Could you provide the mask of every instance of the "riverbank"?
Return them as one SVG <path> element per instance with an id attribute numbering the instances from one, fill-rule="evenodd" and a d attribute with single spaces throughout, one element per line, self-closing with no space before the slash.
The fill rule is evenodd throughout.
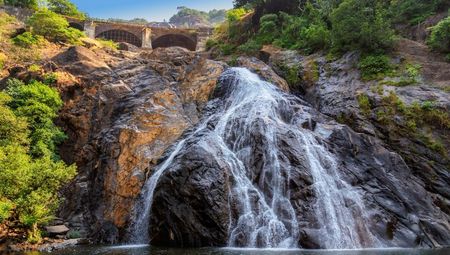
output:
<path id="1" fill-rule="evenodd" d="M 89 245 L 90 243 L 89 239 L 82 238 L 72 239 L 61 239 L 47 238 L 43 238 L 43 243 L 39 244 L 31 244 L 26 242 L 18 243 L 7 243 L 0 246 L 0 253 L 5 253 L 9 252 L 14 254 L 15 253 L 20 253 L 32 251 L 43 252 L 51 252 L 61 250 L 80 245 Z"/>

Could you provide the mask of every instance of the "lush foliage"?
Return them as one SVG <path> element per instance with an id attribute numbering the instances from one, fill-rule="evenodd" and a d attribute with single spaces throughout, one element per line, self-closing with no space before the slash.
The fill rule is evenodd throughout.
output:
<path id="1" fill-rule="evenodd" d="M 35 9 L 37 9 L 39 0 L 4 0 L 4 2 L 5 4 L 14 6 L 30 8 Z"/>
<path id="2" fill-rule="evenodd" d="M 383 7 L 378 1 L 366 0 L 344 0 L 331 14 L 333 44 L 333 48 L 343 51 L 353 50 L 357 49 L 368 52 L 372 52 L 388 48 L 390 47 L 393 41 L 393 32 L 390 27 L 385 11 L 383 11 Z"/>
<path id="3" fill-rule="evenodd" d="M 66 138 L 63 132 L 53 124 L 53 119 L 57 117 L 57 113 L 62 105 L 62 101 L 59 96 L 58 92 L 54 89 L 40 82 L 34 81 L 29 84 L 25 84 L 17 80 L 10 80 L 8 83 L 7 93 L 13 98 L 9 103 L 9 105 L 14 111 L 17 116 L 25 118 L 29 124 L 31 132 L 30 139 L 30 151 L 33 156 L 40 157 L 47 155 L 57 159 L 56 150 L 56 145 Z"/>
<path id="4" fill-rule="evenodd" d="M 79 39 L 85 35 L 77 29 L 69 27 L 69 23 L 65 18 L 58 14 L 46 9 L 41 9 L 36 12 L 28 19 L 27 24 L 30 27 L 33 34 L 42 36 L 47 39 L 51 41 L 58 42 L 66 42 L 72 44 L 80 44 Z"/>
<path id="5" fill-rule="evenodd" d="M 49 9 L 54 12 L 63 15 L 84 19 L 86 18 L 86 15 L 78 10 L 78 8 L 71 1 L 67 0 L 47 0 L 48 6 Z"/>
<path id="6" fill-rule="evenodd" d="M 395 22 L 400 23 L 407 23 L 415 25 L 423 21 L 428 17 L 434 14 L 439 10 L 444 8 L 449 5 L 448 0 L 395 0 L 391 1 L 390 14 Z"/>
<path id="7" fill-rule="evenodd" d="M 256 8 L 257 16 L 259 17 L 265 14 L 270 13 L 286 12 L 287 13 L 294 13 L 304 6 L 307 1 L 303 0 L 234 0 L 234 4 L 236 8 L 242 7 L 251 8 Z"/>
<path id="8" fill-rule="evenodd" d="M 31 47 L 35 45 L 38 45 L 43 42 L 43 38 L 42 37 L 38 35 L 34 35 L 30 32 L 25 32 L 25 33 L 18 35 L 12 39 L 13 43 L 18 46 L 22 47 L 27 48 Z"/>
<path id="9" fill-rule="evenodd" d="M 390 62 L 390 58 L 388 56 L 384 55 L 369 55 L 362 58 L 361 59 L 358 66 L 361 72 L 361 76 L 363 80 L 371 80 L 379 78 L 382 78 L 391 72 L 392 72 L 392 66 Z"/>
<path id="10" fill-rule="evenodd" d="M 55 146 L 57 142 L 56 136 L 62 136 L 62 132 L 52 123 L 57 111 L 61 106 L 61 99 L 56 91 L 44 84 L 37 82 L 33 82 L 27 85 L 17 80 L 12 80 L 9 84 L 7 92 L 0 92 L 0 215 L 0 221 L 7 220 L 11 217 L 17 217 L 21 224 L 29 228 L 28 241 L 33 242 L 41 241 L 38 225 L 47 223 L 51 218 L 58 204 L 57 192 L 61 186 L 75 175 L 75 166 L 67 166 L 61 161 L 56 159 L 56 150 Z"/>
<path id="11" fill-rule="evenodd" d="M 258 28 L 254 34 L 249 36 L 244 33 L 236 33 L 233 29 L 233 22 L 239 19 L 240 14 L 244 12 L 242 7 L 229 12 L 229 32 L 228 43 L 238 43 L 242 41 L 238 36 L 247 37 L 246 42 L 237 48 L 240 52 L 253 53 L 264 44 L 273 44 L 285 48 L 299 50 L 307 54 L 322 50 L 331 50 L 339 52 L 345 52 L 351 50 L 357 50 L 368 53 L 383 52 L 392 46 L 394 35 L 386 9 L 390 6 L 384 0 L 332 0 L 290 1 L 284 4 L 285 1 L 255 1 L 235 1 L 235 6 L 253 6 L 257 12 L 253 15 L 258 17 L 258 11 L 262 13 L 258 23 Z"/>
<path id="12" fill-rule="evenodd" d="M 447 18 L 439 22 L 436 26 L 432 28 L 432 32 L 430 37 L 429 38 L 428 43 L 434 50 L 445 53 L 450 53 L 450 17 L 447 17 Z"/>

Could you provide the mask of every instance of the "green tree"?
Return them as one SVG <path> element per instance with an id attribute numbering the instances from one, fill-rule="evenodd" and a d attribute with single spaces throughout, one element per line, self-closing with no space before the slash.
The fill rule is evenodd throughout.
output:
<path id="1" fill-rule="evenodd" d="M 14 143 L 0 148 L 0 201 L 8 201 L 8 212 L 13 208 L 21 223 L 29 228 L 28 239 L 31 242 L 40 242 L 40 233 L 38 226 L 46 223 L 53 218 L 53 214 L 58 206 L 59 200 L 57 195 L 61 185 L 73 178 L 76 172 L 75 166 L 66 166 L 63 162 L 59 161 L 55 162 L 47 156 L 37 159 L 32 159 L 27 153 L 27 148 Z M 3 220 L 7 219 L 11 214 L 4 213 Z"/>
<path id="2" fill-rule="evenodd" d="M 447 0 L 391 0 L 390 13 L 396 23 L 408 23 L 414 25 L 418 24 L 441 9 L 442 10 L 450 5 L 450 2 Z"/>
<path id="3" fill-rule="evenodd" d="M 47 0 L 48 4 L 48 8 L 52 11 L 59 14 L 78 18 L 82 19 L 86 19 L 86 15 L 79 10 L 75 4 L 68 0 Z"/>
<path id="4" fill-rule="evenodd" d="M 14 142 L 21 145 L 28 145 L 29 141 L 28 140 L 29 131 L 28 130 L 28 125 L 25 118 L 21 117 L 17 117 L 11 109 L 6 105 L 12 101 L 12 98 L 8 95 L 6 93 L 0 92 L 0 146 L 5 146 L 10 143 Z"/>
<path id="5" fill-rule="evenodd" d="M 450 17 L 447 17 L 441 21 L 435 26 L 432 29 L 431 35 L 430 36 L 428 40 L 428 43 L 432 49 L 444 53 L 450 53 Z"/>
<path id="6" fill-rule="evenodd" d="M 4 0 L 4 2 L 5 4 L 15 6 L 29 8 L 33 9 L 37 9 L 38 7 L 38 0 Z"/>
<path id="7" fill-rule="evenodd" d="M 279 20 L 277 15 L 275 14 L 267 14 L 263 16 L 262 16 L 260 20 L 260 28 L 258 34 L 258 41 L 262 44 L 266 44 L 271 43 L 278 37 L 280 29 Z"/>
<path id="8" fill-rule="evenodd" d="M 331 14 L 333 47 L 342 52 L 350 50 L 361 50 L 367 52 L 372 52 L 382 50 L 391 47 L 393 40 L 393 31 L 391 27 L 385 11 L 383 10 L 381 0 L 377 1 L 369 0 L 345 0 Z"/>
<path id="9" fill-rule="evenodd" d="M 76 172 L 75 166 L 69 166 L 55 157 L 56 153 L 55 143 L 49 145 L 47 140 L 53 141 L 56 133 L 63 134 L 54 125 L 52 121 L 57 111 L 61 106 L 62 102 L 57 92 L 44 84 L 36 82 L 27 85 L 18 80 L 10 80 L 7 92 L 0 92 L 0 223 L 13 217 L 12 221 L 17 220 L 29 229 L 28 236 L 28 241 L 33 243 L 41 241 L 39 226 L 51 220 L 59 203 L 58 192 L 62 185 L 74 177 Z M 34 146 L 42 142 L 46 147 L 44 153 L 31 153 L 30 145 Z M 57 132 L 45 137 L 39 135 L 42 130 L 48 133 Z"/>
<path id="10" fill-rule="evenodd" d="M 76 29 L 69 27 L 69 23 L 65 18 L 58 14 L 47 9 L 41 9 L 36 12 L 28 19 L 27 24 L 30 27 L 33 34 L 42 36 L 51 41 L 58 42 L 65 42 L 73 44 L 78 44 L 80 43 L 79 39 L 85 35 L 82 32 Z"/>
<path id="11" fill-rule="evenodd" d="M 62 101 L 59 96 L 58 92 L 54 89 L 40 82 L 35 81 L 27 85 L 16 80 L 14 80 L 9 82 L 7 90 L 12 99 L 9 105 L 14 111 L 16 115 L 26 119 L 30 126 L 31 132 L 30 136 L 31 140 L 31 153 L 35 156 L 41 156 L 48 155 L 57 158 L 55 153 L 56 149 L 56 145 L 66 138 L 65 137 L 64 133 L 57 127 L 53 124 L 53 120 L 57 117 L 57 113 L 62 105 Z"/>

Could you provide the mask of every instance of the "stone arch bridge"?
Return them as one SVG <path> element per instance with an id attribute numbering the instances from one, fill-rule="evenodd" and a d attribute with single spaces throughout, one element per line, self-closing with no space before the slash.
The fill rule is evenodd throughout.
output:
<path id="1" fill-rule="evenodd" d="M 83 21 L 71 18 L 67 18 L 71 27 L 73 27 L 85 32 L 89 38 L 103 38 L 115 41 L 116 42 L 126 42 L 142 48 L 153 48 L 177 46 L 183 47 L 192 51 L 199 51 L 205 49 L 206 41 L 212 34 L 212 28 L 181 29 L 179 28 L 151 27 L 144 25 L 98 21 L 89 20 Z"/>

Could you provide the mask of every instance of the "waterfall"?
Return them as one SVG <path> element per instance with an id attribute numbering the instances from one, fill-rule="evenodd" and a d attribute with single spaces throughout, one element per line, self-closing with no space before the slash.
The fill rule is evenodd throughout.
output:
<path id="1" fill-rule="evenodd" d="M 130 243 L 137 244 L 148 244 L 150 241 L 148 230 L 149 229 L 151 208 L 153 201 L 153 197 L 156 186 L 159 180 L 162 175 L 168 168 L 178 154 L 182 149 L 186 141 L 205 128 L 208 121 L 205 121 L 193 133 L 186 138 L 179 141 L 173 150 L 165 161 L 157 168 L 152 176 L 146 181 L 136 204 L 134 207 L 131 226 L 129 229 L 129 237 Z"/>
<path id="2" fill-rule="evenodd" d="M 206 128 L 210 128 L 209 135 L 213 137 L 214 145 L 220 152 L 213 156 L 223 158 L 228 166 L 232 180 L 232 187 L 229 195 L 230 217 L 228 247 L 278 248 L 297 248 L 300 235 L 298 218 L 302 217 L 294 208 L 289 187 L 293 167 L 287 165 L 279 137 L 280 132 L 289 133 L 291 140 L 301 154 L 303 162 L 312 178 L 316 200 L 313 206 L 317 220 L 320 245 L 326 248 L 357 248 L 375 245 L 376 239 L 372 236 L 365 223 L 365 210 L 360 193 L 341 178 L 336 160 L 312 130 L 303 128 L 297 123 L 303 106 L 269 82 L 263 81 L 255 74 L 244 68 L 231 68 L 222 75 L 222 82 L 217 89 L 223 96 L 220 108 L 199 124 L 198 128 L 177 144 L 170 155 L 155 171 L 145 184 L 142 194 L 142 199 L 136 204 L 131 239 L 134 243 L 149 243 L 148 230 L 154 191 L 160 177 L 169 169 L 172 162 L 183 149 L 187 141 Z M 207 151 L 214 151 L 209 143 L 201 140 L 197 143 Z M 211 127 L 209 122 L 215 122 Z"/>

